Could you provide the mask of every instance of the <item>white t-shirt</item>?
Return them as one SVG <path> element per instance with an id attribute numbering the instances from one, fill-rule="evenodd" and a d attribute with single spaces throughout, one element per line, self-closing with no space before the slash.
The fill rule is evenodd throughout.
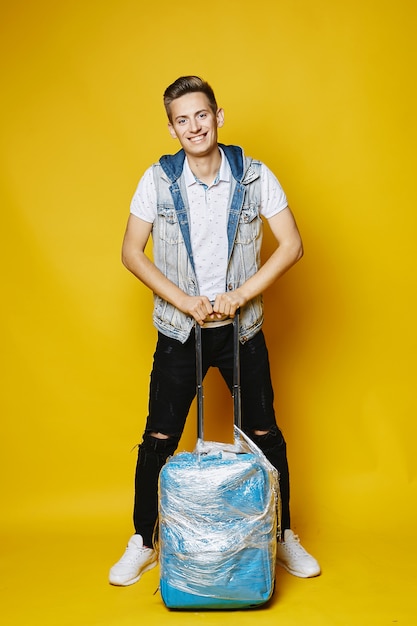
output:
<path id="1" fill-rule="evenodd" d="M 196 179 L 189 166 L 186 158 L 184 164 L 184 178 L 190 210 L 190 234 L 196 273 L 200 294 L 207 296 L 212 302 L 218 294 L 226 291 L 227 254 L 228 250 L 227 231 L 227 217 L 232 174 L 227 159 L 221 149 L 222 160 L 218 175 L 211 185 L 207 186 Z M 288 206 L 286 196 L 278 180 L 267 166 L 261 164 L 261 199 L 260 212 L 267 220 Z M 145 221 L 151 223 L 155 220 L 157 208 L 156 191 L 153 176 L 152 167 L 149 167 L 140 181 L 131 203 L 130 212 Z"/>

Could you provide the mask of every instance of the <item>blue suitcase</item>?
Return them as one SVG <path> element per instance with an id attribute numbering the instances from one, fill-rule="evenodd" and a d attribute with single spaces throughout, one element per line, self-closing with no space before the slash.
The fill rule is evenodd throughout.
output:
<path id="1" fill-rule="evenodd" d="M 197 446 L 193 453 L 185 452 L 174 455 L 161 470 L 159 482 L 159 536 L 160 592 L 165 605 L 172 609 L 233 609 L 255 607 L 263 604 L 270 599 L 274 591 L 277 526 L 280 510 L 280 502 L 277 472 L 259 449 L 240 429 L 240 405 L 238 315 L 234 319 L 235 368 L 233 398 L 234 402 L 235 444 L 205 442 L 203 436 L 203 394 L 201 369 L 201 328 L 196 326 L 198 433 Z"/>

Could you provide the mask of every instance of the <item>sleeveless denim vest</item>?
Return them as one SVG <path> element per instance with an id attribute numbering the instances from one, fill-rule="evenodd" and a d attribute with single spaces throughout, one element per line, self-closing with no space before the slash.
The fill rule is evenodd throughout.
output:
<path id="1" fill-rule="evenodd" d="M 189 295 L 200 295 L 195 272 L 189 225 L 189 209 L 186 190 L 182 173 L 185 157 L 185 151 L 181 150 L 176 154 L 162 156 L 158 163 L 153 165 L 153 170 L 157 199 L 157 216 L 152 229 L 154 263 L 166 277 Z M 226 291 L 233 291 L 259 270 L 262 238 L 262 220 L 259 212 L 261 197 L 261 187 L 260 183 L 261 163 L 245 156 L 241 147 L 219 144 L 225 154 L 232 172 L 231 189 L 228 210 L 227 234 L 228 238 L 228 264 L 226 280 Z M 183 343 L 187 340 L 194 325 L 194 320 L 154 293 L 154 304 L 153 323 L 160 332 Z M 263 322 L 263 300 L 260 294 L 241 308 L 240 321 L 240 341 L 244 343 L 258 332 Z"/>

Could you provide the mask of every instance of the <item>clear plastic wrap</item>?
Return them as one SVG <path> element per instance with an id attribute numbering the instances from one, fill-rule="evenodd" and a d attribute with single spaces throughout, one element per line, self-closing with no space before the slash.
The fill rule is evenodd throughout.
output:
<path id="1" fill-rule="evenodd" d="M 175 606 L 176 598 L 179 604 L 188 602 L 198 604 L 196 597 L 230 601 L 247 601 L 255 604 L 267 600 L 272 594 L 274 581 L 276 541 L 280 520 L 280 501 L 277 472 L 261 451 L 242 431 L 235 427 L 235 444 L 199 441 L 193 453 L 180 453 L 171 458 L 160 473 L 159 540 L 162 597 L 167 606 Z"/>

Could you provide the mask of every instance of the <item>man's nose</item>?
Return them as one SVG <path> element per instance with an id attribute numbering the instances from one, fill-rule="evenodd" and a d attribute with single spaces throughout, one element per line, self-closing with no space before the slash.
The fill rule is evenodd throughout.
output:
<path id="1" fill-rule="evenodd" d="M 199 131 L 201 129 L 201 125 L 200 120 L 196 119 L 191 119 L 191 123 L 190 128 L 191 132 L 195 133 Z"/>

